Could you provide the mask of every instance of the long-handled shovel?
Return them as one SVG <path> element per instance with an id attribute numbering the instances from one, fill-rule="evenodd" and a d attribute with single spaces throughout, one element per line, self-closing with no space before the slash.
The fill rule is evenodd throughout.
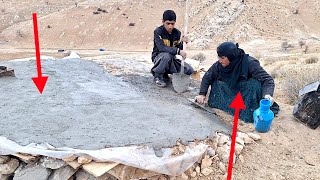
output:
<path id="1" fill-rule="evenodd" d="M 186 91 L 187 90 L 189 86 L 191 81 L 190 76 L 191 75 L 186 75 L 184 72 L 184 60 L 186 59 L 182 59 L 181 62 L 181 68 L 180 73 L 173 73 L 172 78 L 172 84 L 174 89 L 177 93 L 181 93 Z M 188 24 L 188 16 L 189 4 L 189 0 L 186 0 L 185 20 L 184 23 L 184 32 L 185 36 L 187 34 Z M 187 43 L 183 42 L 184 43 L 183 46 L 185 50 L 186 48 L 186 44 Z"/>

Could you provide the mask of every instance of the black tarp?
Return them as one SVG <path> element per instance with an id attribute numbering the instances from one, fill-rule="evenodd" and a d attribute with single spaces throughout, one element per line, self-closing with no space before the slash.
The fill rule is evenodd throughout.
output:
<path id="1" fill-rule="evenodd" d="M 301 96 L 300 100 L 294 107 L 293 114 L 296 119 L 302 123 L 313 129 L 316 129 L 320 124 L 320 80 L 318 81 L 313 83 L 306 86 L 302 89 L 300 90 L 299 95 Z"/>

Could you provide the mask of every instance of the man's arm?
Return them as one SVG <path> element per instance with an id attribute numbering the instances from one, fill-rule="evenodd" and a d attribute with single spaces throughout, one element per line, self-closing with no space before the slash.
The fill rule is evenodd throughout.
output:
<path id="1" fill-rule="evenodd" d="M 178 49 L 178 48 L 166 46 L 163 41 L 161 37 L 160 33 L 158 29 L 157 28 L 154 32 L 154 41 L 157 47 L 160 52 L 165 52 L 169 53 L 173 55 L 177 55 L 179 50 Z"/>
<path id="2" fill-rule="evenodd" d="M 262 87 L 262 97 L 266 97 L 264 96 L 267 95 L 273 96 L 275 86 L 273 78 L 261 67 L 259 61 L 255 59 L 249 61 L 249 72 L 252 76 L 252 77 L 256 79 L 261 83 Z"/>
<path id="3" fill-rule="evenodd" d="M 215 75 L 217 73 L 213 71 L 216 71 L 216 66 L 215 68 L 216 63 L 214 64 L 213 64 L 205 74 L 202 79 L 200 89 L 199 95 L 203 95 L 206 96 L 208 91 L 209 86 L 211 85 L 216 78 Z"/>
<path id="4" fill-rule="evenodd" d="M 177 46 L 175 47 L 177 47 L 182 50 L 183 50 L 184 45 L 183 47 L 184 41 L 186 44 L 189 42 L 189 38 L 185 35 L 183 35 L 180 40 L 179 44 L 177 44 Z M 179 38 L 181 35 L 181 33 L 179 33 Z"/>

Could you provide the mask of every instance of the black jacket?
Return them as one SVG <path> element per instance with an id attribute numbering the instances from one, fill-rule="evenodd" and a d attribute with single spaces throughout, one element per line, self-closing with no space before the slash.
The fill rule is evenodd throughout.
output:
<path id="1" fill-rule="evenodd" d="M 177 55 L 177 51 L 178 47 L 181 51 L 183 48 L 183 44 L 180 40 L 181 33 L 178 29 L 174 28 L 171 34 L 168 33 L 163 25 L 154 30 L 154 46 L 152 54 L 152 61 L 159 53 L 164 52 L 166 52 L 171 54 L 173 55 Z"/>
<path id="2" fill-rule="evenodd" d="M 262 86 L 262 97 L 263 97 L 267 94 L 273 96 L 275 84 L 273 79 L 260 65 L 259 61 L 254 58 L 250 56 L 249 57 L 249 72 L 248 79 L 251 78 L 257 79 L 261 84 Z M 217 67 L 218 61 L 213 64 L 205 74 L 202 80 L 200 90 L 200 95 L 206 95 L 209 87 L 213 82 L 215 80 L 217 80 L 218 74 Z"/>

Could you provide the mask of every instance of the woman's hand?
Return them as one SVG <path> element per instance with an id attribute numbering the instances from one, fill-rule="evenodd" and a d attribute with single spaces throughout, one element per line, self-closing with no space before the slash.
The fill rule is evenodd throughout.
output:
<path id="1" fill-rule="evenodd" d="M 271 101 L 271 106 L 274 102 L 274 98 L 270 95 L 269 96 L 268 94 L 264 96 L 264 99 L 267 99 Z"/>
<path id="2" fill-rule="evenodd" d="M 196 95 L 196 102 L 200 104 L 204 104 L 208 102 L 207 101 L 206 96 L 202 95 L 198 95 L 197 97 Z"/>

